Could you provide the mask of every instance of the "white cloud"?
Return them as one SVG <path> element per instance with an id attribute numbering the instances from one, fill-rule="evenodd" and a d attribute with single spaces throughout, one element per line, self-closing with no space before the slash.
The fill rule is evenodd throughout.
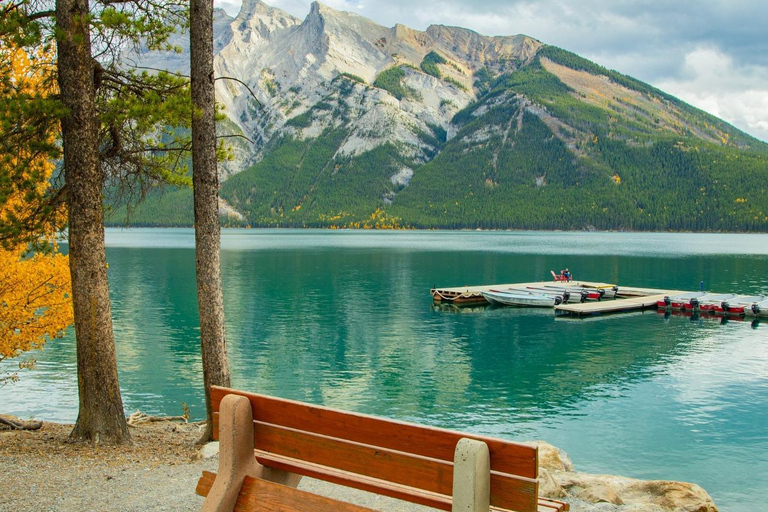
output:
<path id="1" fill-rule="evenodd" d="M 761 139 L 768 142 L 768 69 L 760 66 L 738 65 L 730 56 L 715 48 L 700 47 L 686 54 L 679 78 L 663 80 L 656 84 L 660 88 L 701 109 L 711 113 Z"/>

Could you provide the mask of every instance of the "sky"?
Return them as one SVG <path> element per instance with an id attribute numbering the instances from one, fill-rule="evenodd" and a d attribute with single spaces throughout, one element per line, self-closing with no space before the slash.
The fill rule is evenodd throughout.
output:
<path id="1" fill-rule="evenodd" d="M 471 29 L 485 35 L 509 35 L 524 34 L 545 43 L 567 49 L 608 68 L 633 76 L 723 119 L 749 134 L 768 142 L 768 0 L 399 0 L 326 0 L 321 3 L 338 10 L 355 12 L 387 27 L 400 23 L 421 31 L 432 24 L 452 25 Z M 264 0 L 268 4 L 302 19 L 309 13 L 311 0 Z M 239 10 L 241 0 L 215 0 L 215 4 L 234 16 Z"/>

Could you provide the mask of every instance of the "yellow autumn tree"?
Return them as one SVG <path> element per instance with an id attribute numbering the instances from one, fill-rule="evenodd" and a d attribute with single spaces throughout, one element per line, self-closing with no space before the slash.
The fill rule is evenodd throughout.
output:
<path id="1" fill-rule="evenodd" d="M 73 320 L 68 257 L 57 252 L 55 233 L 65 216 L 61 208 L 51 208 L 49 203 L 45 204 L 50 179 L 55 167 L 51 158 L 56 140 L 55 124 L 47 124 L 41 134 L 40 123 L 24 117 L 24 103 L 49 96 L 54 92 L 49 86 L 53 60 L 50 52 L 42 50 L 35 56 L 0 41 L 0 81 L 3 96 L 0 102 L 0 137 L 4 142 L 3 153 L 0 157 L 0 223 L 5 228 L 0 253 L 0 363 L 43 345 L 47 340 L 61 336 Z M 17 378 L 17 374 L 0 367 L 0 384 Z M 48 248 L 43 251 L 30 249 L 30 241 L 41 242 L 33 245 Z M 19 367 L 29 366 L 31 362 L 25 361 Z"/>

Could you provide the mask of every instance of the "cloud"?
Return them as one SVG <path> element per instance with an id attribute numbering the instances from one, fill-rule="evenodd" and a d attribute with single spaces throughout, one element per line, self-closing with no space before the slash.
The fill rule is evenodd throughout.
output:
<path id="1" fill-rule="evenodd" d="M 709 112 L 763 140 L 768 142 L 768 68 L 757 65 L 739 63 L 730 56 L 715 48 L 700 47 L 686 54 L 679 77 L 659 82 L 659 87 L 687 102 Z"/>

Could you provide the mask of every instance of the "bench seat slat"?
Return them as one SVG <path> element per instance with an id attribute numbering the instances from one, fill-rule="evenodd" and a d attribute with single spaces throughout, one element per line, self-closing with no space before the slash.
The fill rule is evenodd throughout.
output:
<path id="1" fill-rule="evenodd" d="M 239 494 L 233 512 L 376 512 L 371 509 L 330 498 L 257 478 L 246 477 Z M 203 472 L 203 476 L 198 483 L 197 493 L 207 497 L 216 475 L 209 472 Z"/>
<path id="2" fill-rule="evenodd" d="M 491 457 L 491 466 L 493 470 L 529 478 L 537 478 L 537 449 L 531 446 L 459 432 L 418 425 L 349 412 L 284 399 L 213 386 L 211 390 L 211 399 L 214 410 L 218 411 L 222 397 L 231 393 L 247 397 L 252 405 L 254 420 L 301 430 L 310 430 L 317 434 L 331 436 L 336 432 L 343 432 L 346 439 L 364 444 L 380 446 L 392 450 L 414 454 L 429 458 L 452 462 L 456 445 L 461 438 L 475 439 L 484 442 L 488 445 Z"/>
<path id="3" fill-rule="evenodd" d="M 539 498 L 538 507 L 538 512 L 565 512 L 569 511 L 569 504 L 561 502 L 555 500 L 551 500 L 544 498 Z"/>
<path id="4" fill-rule="evenodd" d="M 451 510 L 451 499 L 446 497 L 384 482 L 377 482 L 373 479 L 364 479 L 356 478 L 352 475 L 346 475 L 342 471 L 335 472 L 335 477 L 330 477 L 330 471 L 323 476 L 323 480 L 338 484 L 384 495 L 447 511 Z M 288 459 L 284 459 L 282 464 L 278 462 L 278 458 L 274 458 L 270 466 L 294 471 L 298 470 L 305 476 L 316 477 L 324 470 L 329 468 L 318 468 L 314 473 L 307 463 L 301 469 Z M 344 508 L 349 504 L 326 498 L 333 505 L 328 510 L 319 504 L 309 508 L 310 512 L 368 512 L 369 509 L 352 505 L 353 509 Z M 238 505 L 234 512 L 283 512 L 273 502 L 267 509 L 258 508 L 256 501 L 251 500 L 245 501 L 238 498 Z M 538 498 L 538 512 L 564 512 L 569 510 L 569 504 L 544 498 Z M 196 487 L 196 493 L 204 497 L 208 495 L 216 477 L 215 473 L 204 471 Z M 260 482 L 263 480 L 247 478 L 242 488 L 246 489 L 246 483 L 255 480 Z M 420 493 L 420 499 L 414 500 L 414 492 Z M 491 507 L 492 512 L 504 510 L 497 507 Z M 255 493 L 261 492 L 255 487 Z M 252 490 L 247 494 L 254 494 Z"/>

